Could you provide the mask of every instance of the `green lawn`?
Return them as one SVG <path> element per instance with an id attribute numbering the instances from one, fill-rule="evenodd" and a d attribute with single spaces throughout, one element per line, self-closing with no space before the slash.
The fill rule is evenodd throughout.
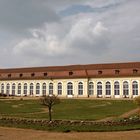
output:
<path id="1" fill-rule="evenodd" d="M 113 116 L 116 117 L 126 112 L 135 108 L 136 108 L 136 105 L 130 100 L 94 100 L 74 99 L 63 99 L 60 104 L 54 106 L 52 111 L 53 119 L 57 119 L 74 120 L 96 120 L 104 118 Z M 0 100 L 0 115 L 7 116 L 21 117 L 28 118 L 44 119 L 48 119 L 48 113 L 46 112 L 41 112 L 43 111 L 45 107 L 41 105 L 39 100 Z"/>

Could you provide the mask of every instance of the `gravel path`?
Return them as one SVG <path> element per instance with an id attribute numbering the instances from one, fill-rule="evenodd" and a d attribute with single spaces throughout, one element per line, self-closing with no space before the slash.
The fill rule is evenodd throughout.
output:
<path id="1" fill-rule="evenodd" d="M 49 132 L 41 131 L 26 129 L 20 129 L 14 128 L 0 127 L 0 140 L 11 140 L 9 139 L 16 140 L 82 140 L 80 139 L 85 140 L 135 140 L 140 138 L 140 130 L 132 131 L 114 132 L 79 132 L 61 133 L 53 132 Z"/>
<path id="2" fill-rule="evenodd" d="M 138 108 L 131 110 L 127 112 L 126 112 L 123 114 L 119 116 L 118 117 L 119 118 L 126 118 L 131 116 L 132 115 L 140 113 L 140 109 Z M 108 117 L 104 118 L 96 121 L 99 122 L 106 121 L 110 121 L 116 118 L 116 117 Z"/>
<path id="3" fill-rule="evenodd" d="M 140 111 L 140 109 L 138 108 L 131 110 L 130 111 L 125 113 L 120 116 L 120 117 L 125 118 L 130 116 L 134 114 L 138 114 Z"/>

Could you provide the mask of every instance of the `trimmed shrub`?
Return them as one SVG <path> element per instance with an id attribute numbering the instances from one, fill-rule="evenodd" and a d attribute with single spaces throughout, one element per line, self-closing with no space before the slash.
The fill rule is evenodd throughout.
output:
<path id="1" fill-rule="evenodd" d="M 134 101 L 138 106 L 140 109 L 140 96 L 137 97 L 136 98 L 135 96 Z"/>

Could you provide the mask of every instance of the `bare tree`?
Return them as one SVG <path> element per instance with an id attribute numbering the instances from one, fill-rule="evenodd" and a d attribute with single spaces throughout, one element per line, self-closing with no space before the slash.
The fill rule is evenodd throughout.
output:
<path id="1" fill-rule="evenodd" d="M 49 121 L 52 121 L 52 111 L 51 113 L 52 110 L 52 106 L 56 105 L 54 104 L 59 104 L 60 102 L 60 100 L 57 96 L 53 95 L 47 95 L 49 96 L 45 96 L 41 98 L 41 104 L 48 107 L 49 113 Z"/>

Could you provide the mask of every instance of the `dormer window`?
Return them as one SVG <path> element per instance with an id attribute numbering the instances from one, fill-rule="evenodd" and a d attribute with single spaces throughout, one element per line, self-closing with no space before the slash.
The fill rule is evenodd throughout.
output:
<path id="1" fill-rule="evenodd" d="M 119 74 L 120 72 L 120 70 L 115 70 L 115 74 Z"/>
<path id="2" fill-rule="evenodd" d="M 19 77 L 23 77 L 23 76 L 22 72 L 20 75 L 19 73 Z"/>
<path id="3" fill-rule="evenodd" d="M 137 69 L 133 69 L 133 74 L 137 74 L 138 72 L 138 70 Z"/>
<path id="4" fill-rule="evenodd" d="M 45 73 L 44 72 L 44 76 L 47 76 L 49 74 Z"/>
<path id="5" fill-rule="evenodd" d="M 34 77 L 35 75 L 35 73 L 33 73 L 32 72 L 31 77 Z"/>
<path id="6" fill-rule="evenodd" d="M 73 75 L 73 72 L 71 71 L 70 70 L 69 75 Z"/>
<path id="7" fill-rule="evenodd" d="M 102 71 L 98 71 L 98 73 L 99 75 L 103 73 Z"/>
<path id="8" fill-rule="evenodd" d="M 12 77 L 11 76 L 11 74 L 8 74 L 8 78 Z"/>

